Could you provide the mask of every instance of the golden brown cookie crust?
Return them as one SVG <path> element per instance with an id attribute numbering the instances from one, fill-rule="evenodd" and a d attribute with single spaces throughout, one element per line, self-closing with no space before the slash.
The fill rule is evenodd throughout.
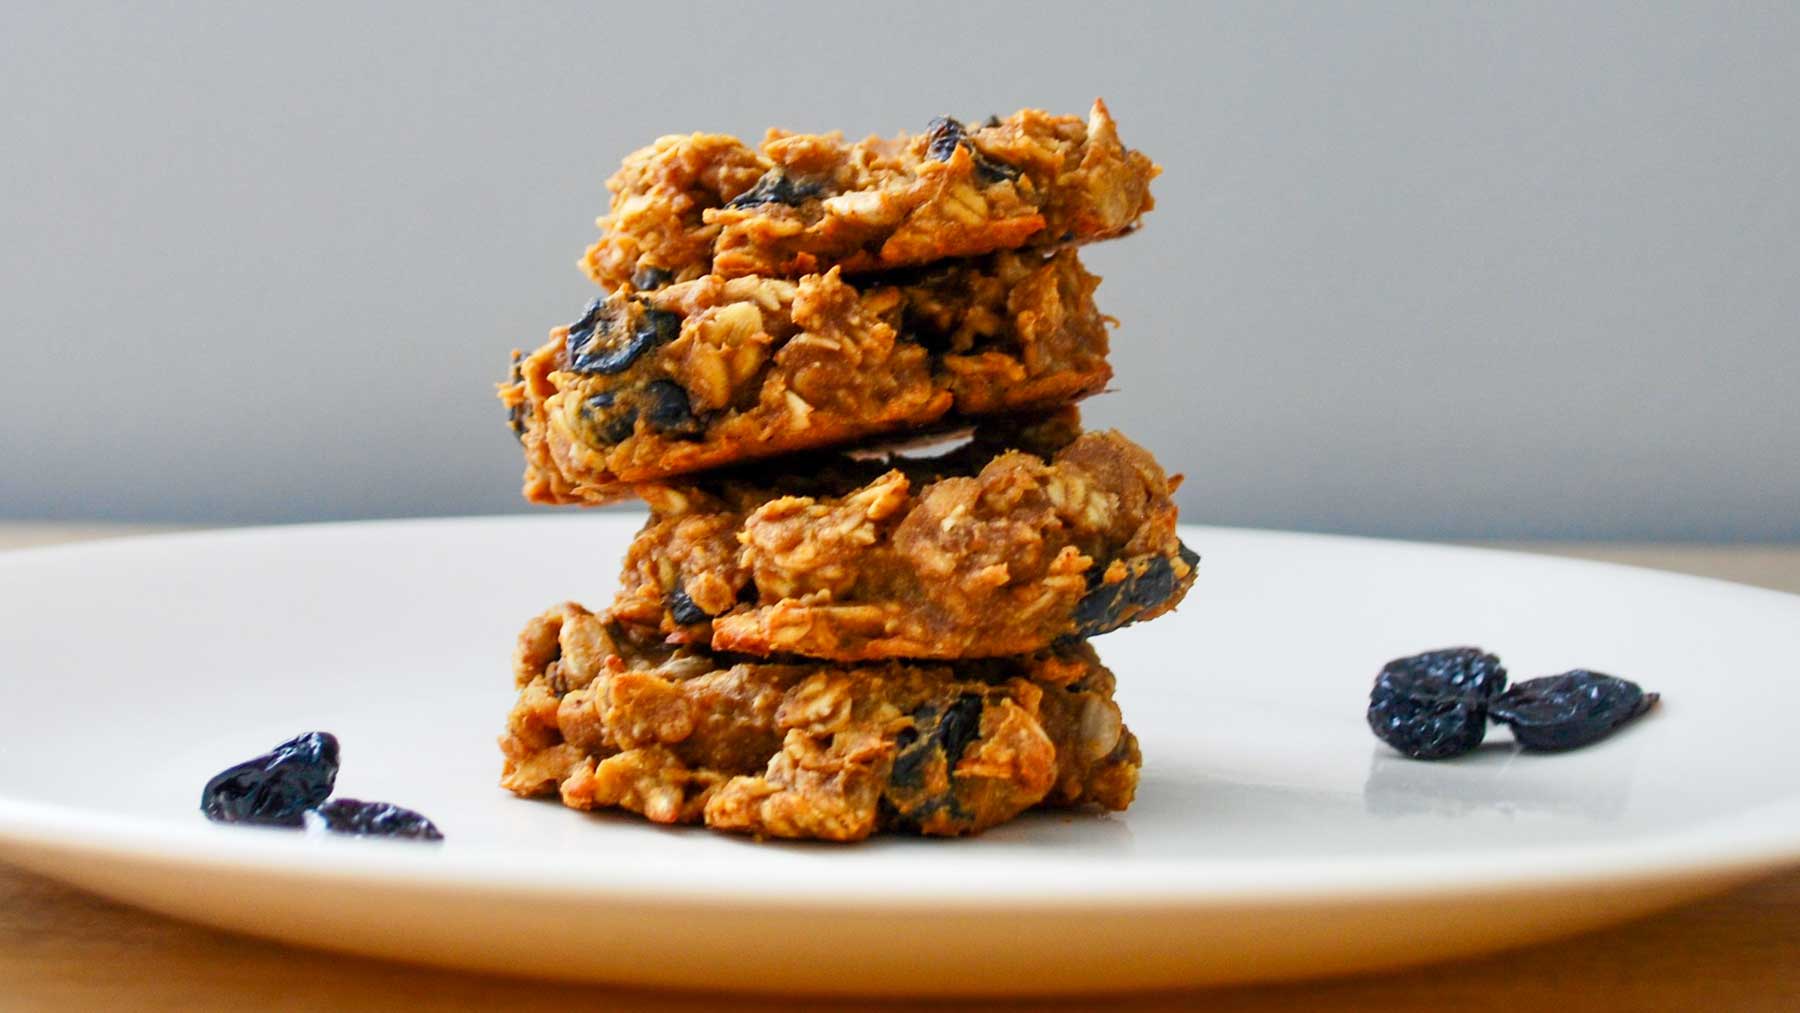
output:
<path id="1" fill-rule="evenodd" d="M 851 282 L 836 271 L 798 279 L 709 276 L 643 293 L 619 293 L 597 301 L 575 326 L 554 329 L 547 344 L 515 360 L 513 376 L 500 392 L 527 457 L 524 496 L 535 503 L 599 504 L 629 495 L 628 483 L 660 480 L 740 461 L 835 445 L 908 429 L 954 426 L 960 419 L 1060 406 L 1102 389 L 1109 379 L 1108 324 L 1092 300 L 1099 280 L 1084 270 L 1073 250 L 1011 253 Z"/>
<path id="2" fill-rule="evenodd" d="M 842 661 L 894 658 L 966 659 L 1030 653 L 1068 638 L 1092 636 L 1173 609 L 1192 583 L 1198 559 L 1181 544 L 1176 532 L 1175 486 L 1147 452 L 1115 432 L 1080 433 L 1072 408 L 1020 430 L 994 425 L 953 454 L 937 458 L 872 460 L 823 457 L 802 461 L 782 476 L 756 476 L 741 469 L 698 484 L 652 484 L 638 488 L 653 512 L 627 553 L 613 616 L 664 634 L 672 641 L 755 655 L 789 654 Z"/>
<path id="3" fill-rule="evenodd" d="M 607 184 L 613 195 L 610 213 L 598 221 L 603 233 L 581 262 L 584 270 L 608 292 L 626 286 L 644 288 L 706 276 L 800 276 L 840 267 L 852 273 L 978 256 L 997 250 L 1087 242 L 1127 232 L 1153 204 L 1148 185 L 1160 170 L 1145 154 L 1125 148 L 1105 104 L 1097 100 L 1086 118 L 1028 110 L 978 126 L 940 117 L 925 133 L 847 143 L 839 134 L 807 135 L 771 130 L 757 149 L 728 135 L 669 135 L 630 155 Z"/>
<path id="4" fill-rule="evenodd" d="M 569 602 L 536 618 L 521 632 L 513 664 L 520 695 L 502 739 L 504 787 L 524 797 L 554 793 L 575 809 L 624 808 L 661 823 L 693 823 L 760 836 L 855 842 L 883 829 L 942 836 L 978 833 L 1035 806 L 1097 805 L 1120 811 L 1132 802 L 1140 760 L 1137 744 L 1112 700 L 1114 679 L 1084 643 L 1029 657 L 957 665 L 773 663 L 673 647 Z"/>

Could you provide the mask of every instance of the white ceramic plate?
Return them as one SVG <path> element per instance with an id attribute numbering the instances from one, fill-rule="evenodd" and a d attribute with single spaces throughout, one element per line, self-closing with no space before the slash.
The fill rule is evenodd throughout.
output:
<path id="1" fill-rule="evenodd" d="M 702 987 L 869 992 L 1044 992 L 1264 979 L 1396 966 L 1546 938 L 1646 913 L 1800 861 L 1799 597 L 1646 571 L 1485 551 L 1195 527 L 1184 535 L 1204 556 L 1199 582 L 1178 614 L 1097 640 L 1147 760 L 1137 802 L 1125 815 L 1034 815 L 970 841 L 879 840 L 851 847 L 767 844 L 518 800 L 498 790 L 496 737 L 511 699 L 508 653 L 521 622 L 556 600 L 607 601 L 635 515 L 594 515 L 316 526 L 130 540 L 0 555 L 0 856 L 118 899 L 194 920 L 309 945 L 506 972 Z M 1391 657 L 1463 642 L 1501 652 L 1515 679 L 1583 666 L 1630 677 L 1665 695 L 1660 709 L 1603 744 L 1563 756 L 1519 754 L 1500 730 L 1476 756 L 1434 764 L 1403 760 L 1373 740 L 1362 718 L 1372 674 Z M 336 732 L 344 745 L 339 794 L 396 801 L 432 815 L 449 838 L 441 847 L 208 825 L 196 810 L 200 787 L 213 772 L 310 728 Z"/>

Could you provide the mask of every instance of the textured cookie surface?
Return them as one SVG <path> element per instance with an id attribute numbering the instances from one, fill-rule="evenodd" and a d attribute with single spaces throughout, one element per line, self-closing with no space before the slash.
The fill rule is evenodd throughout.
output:
<path id="1" fill-rule="evenodd" d="M 603 234 L 582 259 L 585 272 L 609 292 L 624 286 L 646 288 L 707 276 L 799 276 L 841 267 L 849 273 L 908 266 L 1029 246 L 1042 247 L 1101 239 L 1128 231 L 1153 204 L 1148 185 L 1159 170 L 1145 154 L 1124 148 L 1105 105 L 1097 101 L 1086 118 L 1027 110 L 974 127 L 939 117 L 921 134 L 847 142 L 838 135 L 804 135 L 772 130 L 758 148 L 722 134 L 671 135 L 630 155 L 607 184 L 613 195 L 610 213 L 599 221 Z"/>
<path id="2" fill-rule="evenodd" d="M 1030 421 L 988 425 L 955 452 L 931 458 L 858 458 L 824 455 L 787 462 L 779 475 L 742 468 L 699 483 L 640 486 L 653 513 L 629 549 L 612 613 L 621 620 L 656 630 L 677 641 L 755 655 L 788 654 L 843 661 L 889 658 L 959 659 L 1030 653 L 1067 638 L 1093 636 L 1173 609 L 1192 583 L 1198 559 L 1177 538 L 1174 485 L 1147 452 L 1114 431 L 1082 433 L 1073 409 Z"/>
<path id="3" fill-rule="evenodd" d="M 903 430 L 952 426 L 959 420 L 1063 405 L 1097 391 L 1109 381 L 1107 320 L 1094 307 L 1095 279 L 1068 250 L 1052 254 L 1006 252 L 968 262 L 849 282 L 837 272 L 798 279 L 708 277 L 648 292 L 604 297 L 529 356 L 518 357 L 501 397 L 526 456 L 525 496 L 539 503 L 603 503 L 629 494 L 628 483 L 659 480 L 735 462 L 839 444 Z"/>
<path id="4" fill-rule="evenodd" d="M 515 681 L 520 693 L 502 740 L 504 787 L 522 796 L 555 794 L 577 809 L 622 808 L 662 823 L 690 823 L 770 837 L 857 841 L 881 829 L 938 836 L 980 832 L 1035 806 L 1095 805 L 1116 811 L 1130 805 L 1140 763 L 1137 745 L 1112 700 L 1113 678 L 1084 643 L 1028 657 L 954 665 L 771 663 L 667 645 L 572 603 L 549 610 L 526 626 L 515 653 Z"/>

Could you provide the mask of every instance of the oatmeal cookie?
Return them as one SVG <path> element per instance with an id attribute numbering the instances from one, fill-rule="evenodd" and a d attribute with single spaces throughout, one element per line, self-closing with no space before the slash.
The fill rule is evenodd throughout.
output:
<path id="1" fill-rule="evenodd" d="M 1133 800 L 1140 759 L 1137 745 L 1112 699 L 1114 679 L 1084 642 L 1027 657 L 952 665 L 887 662 L 849 666 L 737 658 L 673 645 L 570 603 L 535 618 L 520 635 L 514 661 L 518 699 L 501 742 L 504 759 L 502 786 L 522 796 L 557 794 L 575 809 L 624 808 L 661 823 L 693 823 L 769 837 L 856 841 L 880 829 L 949 836 L 980 832 L 1035 806 L 1093 804 L 1120 811 Z"/>
<path id="2" fill-rule="evenodd" d="M 539 503 L 601 503 L 629 494 L 627 483 L 658 480 L 742 460 L 829 446 L 904 429 L 952 425 L 960 419 L 1062 405 L 1099 390 L 1109 380 L 1107 320 L 1093 305 L 1098 279 L 1084 270 L 1072 249 L 1054 253 L 1006 251 L 975 260 L 847 281 L 838 270 L 797 279 L 710 276 L 641 293 L 620 292 L 595 301 L 575 324 L 552 331 L 549 342 L 527 357 L 515 354 L 513 377 L 500 391 L 526 455 L 525 498 Z"/>
<path id="3" fill-rule="evenodd" d="M 842 661 L 894 658 L 957 659 L 1022 654 L 1159 615 L 1175 606 L 1192 583 L 1198 559 L 1176 537 L 1175 485 L 1147 452 L 1114 431 L 1082 433 L 1073 408 L 1027 424 L 992 424 L 962 448 L 940 457 L 868 459 L 823 455 L 797 460 L 774 476 L 738 468 L 689 484 L 647 484 L 637 488 L 653 512 L 627 553 L 613 614 L 621 620 L 655 629 L 673 641 L 756 655 L 785 654 Z"/>
<path id="4" fill-rule="evenodd" d="M 607 184 L 613 195 L 610 213 L 598 221 L 603 235 L 587 252 L 581 266 L 604 289 L 645 288 L 707 276 L 802 276 L 840 266 L 847 272 L 861 272 L 985 254 L 996 250 L 1078 243 L 1113 236 L 1131 229 L 1153 204 L 1148 184 L 1160 171 L 1147 156 L 1123 146 L 1104 103 L 1096 101 L 1087 119 L 1028 110 L 972 128 L 946 116 L 932 121 L 926 133 L 846 143 L 840 135 L 803 135 L 771 130 L 758 149 L 726 135 L 670 135 L 630 155 Z"/>

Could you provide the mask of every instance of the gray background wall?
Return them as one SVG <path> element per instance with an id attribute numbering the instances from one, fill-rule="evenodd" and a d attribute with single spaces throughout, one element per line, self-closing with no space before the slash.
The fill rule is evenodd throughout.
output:
<path id="1" fill-rule="evenodd" d="M 1124 322 L 1115 335 L 1118 392 L 1089 402 L 1092 423 L 1119 426 L 1185 473 L 1184 515 L 1212 522 L 1430 536 L 1800 538 L 1800 186 L 1800 7 L 1790 4 L 989 5 L 905 4 L 358 5 L 22 5 L 0 10 L 0 368 L 0 517 L 267 521 L 515 510 L 519 460 L 489 392 L 513 346 L 533 344 L 591 295 L 575 266 L 619 157 L 661 133 L 705 129 L 758 136 L 763 126 L 889 133 L 947 111 L 974 118 L 1031 104 L 1073 113 L 1105 95 L 1131 142 L 1165 165 L 1156 211 L 1136 238 L 1090 249 L 1103 307 Z"/>

